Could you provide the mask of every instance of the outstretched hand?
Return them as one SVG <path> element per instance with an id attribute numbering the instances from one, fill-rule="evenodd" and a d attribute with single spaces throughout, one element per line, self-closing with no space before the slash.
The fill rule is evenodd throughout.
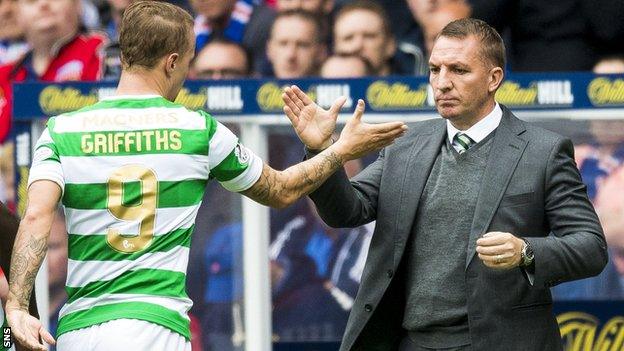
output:
<path id="1" fill-rule="evenodd" d="M 283 109 L 285 113 L 290 120 L 297 134 L 301 140 L 309 149 L 318 150 L 322 150 L 330 146 L 332 142 L 331 137 L 334 132 L 336 125 L 336 121 L 341 108 L 346 103 L 346 98 L 342 97 L 336 100 L 329 110 L 325 110 L 319 106 L 311 99 L 297 86 L 286 87 L 282 97 L 285 104 Z"/>
<path id="2" fill-rule="evenodd" d="M 27 311 L 19 309 L 7 309 L 6 313 L 6 317 L 12 333 L 18 343 L 31 350 L 44 351 L 48 349 L 40 340 L 43 339 L 47 344 L 54 345 L 55 341 L 51 334 L 46 330 L 43 327 L 40 320 L 30 315 Z"/>
<path id="3" fill-rule="evenodd" d="M 364 101 L 360 99 L 352 116 L 347 122 L 340 135 L 340 137 L 334 146 L 346 161 L 359 158 L 371 152 L 379 150 L 393 143 L 395 139 L 403 135 L 408 128 L 404 123 L 399 121 L 376 124 L 370 124 L 362 122 L 362 117 L 365 109 L 365 105 Z"/>

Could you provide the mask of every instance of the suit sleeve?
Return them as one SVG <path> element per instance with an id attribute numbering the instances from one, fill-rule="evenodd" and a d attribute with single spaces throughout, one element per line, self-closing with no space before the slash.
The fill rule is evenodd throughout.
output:
<path id="1" fill-rule="evenodd" d="M 333 227 L 356 227 L 370 222 L 376 219 L 379 190 L 385 158 L 385 150 L 382 150 L 377 160 L 367 167 L 350 181 L 343 168 L 336 172 L 322 185 L 310 195 L 322 219 L 329 225 Z M 308 159 L 313 155 L 307 154 Z"/>
<path id="2" fill-rule="evenodd" d="M 545 183 L 545 213 L 552 234 L 546 237 L 538 237 L 524 238 L 533 246 L 535 258 L 535 276 L 534 285 L 541 287 L 550 287 L 566 281 L 581 279 L 599 274 L 607 263 L 608 258 L 606 242 L 598 217 L 587 195 L 586 187 L 583 183 L 579 172 L 574 161 L 573 143 L 568 139 L 561 139 L 552 150 L 547 165 Z"/>

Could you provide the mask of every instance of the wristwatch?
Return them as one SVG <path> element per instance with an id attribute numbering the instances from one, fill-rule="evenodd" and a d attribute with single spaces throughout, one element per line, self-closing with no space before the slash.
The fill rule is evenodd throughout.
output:
<path id="1" fill-rule="evenodd" d="M 523 267 L 527 267 L 531 265 L 533 263 L 534 259 L 534 252 L 532 247 L 529 242 L 523 239 L 524 243 L 524 244 L 521 251 L 521 259 L 520 266 Z"/>

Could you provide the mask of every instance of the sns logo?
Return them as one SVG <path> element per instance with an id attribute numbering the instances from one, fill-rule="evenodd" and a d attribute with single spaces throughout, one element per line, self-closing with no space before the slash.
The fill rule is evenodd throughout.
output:
<path id="1" fill-rule="evenodd" d="M 560 315 L 557 318 L 561 333 L 562 340 L 566 351 L 600 350 L 609 351 L 624 350 L 624 317 L 617 316 L 605 323 L 601 331 L 598 330 L 599 320 L 591 315 L 579 312 L 568 312 Z"/>
<path id="2" fill-rule="evenodd" d="M 2 346 L 7 349 L 11 347 L 13 343 L 12 340 L 11 332 L 11 328 L 9 327 L 4 327 L 3 330 L 3 335 Z"/>

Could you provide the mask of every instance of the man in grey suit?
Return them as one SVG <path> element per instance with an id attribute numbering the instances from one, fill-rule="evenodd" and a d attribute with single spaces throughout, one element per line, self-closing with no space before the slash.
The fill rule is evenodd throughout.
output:
<path id="1" fill-rule="evenodd" d="M 570 140 L 517 119 L 507 108 L 496 103 L 494 96 L 504 76 L 505 57 L 504 46 L 499 34 L 484 22 L 472 19 L 463 19 L 449 23 L 437 38 L 429 61 L 430 79 L 438 112 L 443 118 L 415 123 L 406 136 L 384 150 L 375 162 L 350 181 L 340 170 L 310 195 L 324 220 L 334 227 L 354 227 L 376 220 L 376 228 L 370 247 L 361 285 L 348 322 L 340 350 L 560 350 L 562 346 L 549 288 L 557 284 L 598 274 L 607 262 L 606 241 L 573 159 L 573 146 Z M 297 87 L 285 91 L 286 112 L 307 149 L 308 156 L 331 145 L 330 135 L 335 117 L 331 112 L 320 109 Z"/>

